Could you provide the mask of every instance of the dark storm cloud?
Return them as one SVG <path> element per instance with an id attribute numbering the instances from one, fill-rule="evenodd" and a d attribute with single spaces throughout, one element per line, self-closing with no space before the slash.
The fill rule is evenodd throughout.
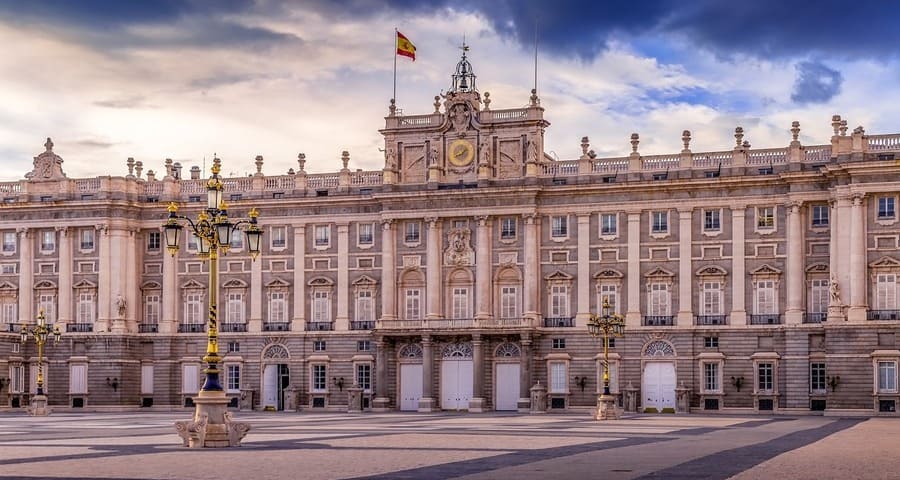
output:
<path id="1" fill-rule="evenodd" d="M 840 92 L 843 80 L 842 73 L 817 62 L 801 62 L 796 65 L 797 75 L 794 83 L 791 97 L 792 101 L 803 104 L 814 103 L 823 103 L 828 101 Z"/>

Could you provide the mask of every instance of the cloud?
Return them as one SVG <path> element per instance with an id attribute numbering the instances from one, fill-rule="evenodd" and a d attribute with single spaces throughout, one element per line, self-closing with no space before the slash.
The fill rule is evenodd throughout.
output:
<path id="1" fill-rule="evenodd" d="M 843 80 L 843 75 L 838 71 L 830 68 L 819 62 L 805 61 L 796 64 L 797 75 L 793 87 L 793 91 L 791 95 L 791 100 L 800 104 L 819 103 L 827 102 L 840 93 Z"/>
<path id="2" fill-rule="evenodd" d="M 92 104 L 96 106 L 108 108 L 119 109 L 153 108 L 157 108 L 156 107 L 147 103 L 147 98 L 142 95 L 137 95 L 131 96 L 103 99 L 94 101 Z"/>

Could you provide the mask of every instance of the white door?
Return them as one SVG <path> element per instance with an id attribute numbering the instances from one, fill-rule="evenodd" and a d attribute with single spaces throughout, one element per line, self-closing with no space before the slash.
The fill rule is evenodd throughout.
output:
<path id="1" fill-rule="evenodd" d="M 495 410 L 502 411 L 513 411 L 517 410 L 520 387 L 520 364 L 516 363 L 497 363 L 496 368 L 495 395 Z"/>
<path id="2" fill-rule="evenodd" d="M 278 404 L 278 364 L 269 364 L 265 366 L 263 378 L 263 409 L 270 407 L 277 410 Z"/>
<path id="3" fill-rule="evenodd" d="M 417 411 L 422 394 L 423 388 L 422 384 L 423 368 L 421 364 L 400 364 L 400 411 Z"/>
<path id="4" fill-rule="evenodd" d="M 674 364 L 670 362 L 650 362 L 645 364 L 642 385 L 642 393 L 643 397 L 642 406 L 645 408 L 653 407 L 660 411 L 664 408 L 675 408 L 675 393 L 676 381 Z"/>
<path id="5" fill-rule="evenodd" d="M 473 364 L 472 360 L 465 360 L 445 359 L 442 362 L 441 379 L 441 408 L 445 410 L 467 410 L 471 398 L 473 393 Z"/>

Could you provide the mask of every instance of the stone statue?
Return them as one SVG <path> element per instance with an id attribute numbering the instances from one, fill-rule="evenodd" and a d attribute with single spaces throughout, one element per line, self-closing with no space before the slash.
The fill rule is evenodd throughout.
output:
<path id="1" fill-rule="evenodd" d="M 526 163 L 538 163 L 538 158 L 537 143 L 533 139 L 529 139 L 526 146 Z"/>
<path id="2" fill-rule="evenodd" d="M 118 315 L 120 318 L 125 316 L 126 310 L 127 305 L 126 300 L 121 294 L 118 294 L 115 303 L 117 309 Z"/>
<path id="3" fill-rule="evenodd" d="M 386 167 L 392 170 L 396 169 L 396 165 L 397 159 L 395 150 L 392 148 L 388 148 L 385 153 Z"/>
<path id="4" fill-rule="evenodd" d="M 832 273 L 830 280 L 830 285 L 831 305 L 841 305 L 840 294 L 839 286 L 835 275 Z"/>

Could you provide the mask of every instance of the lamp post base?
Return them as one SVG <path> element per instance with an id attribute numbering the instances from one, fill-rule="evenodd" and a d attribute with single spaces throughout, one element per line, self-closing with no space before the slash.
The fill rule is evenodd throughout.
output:
<path id="1" fill-rule="evenodd" d="M 29 407 L 26 410 L 29 415 L 34 416 L 47 416 L 51 414 L 51 410 L 48 406 L 48 398 L 44 395 L 35 395 L 31 400 Z"/>
<path id="2" fill-rule="evenodd" d="M 192 448 L 211 448 L 234 447 L 240 446 L 241 441 L 250 429 L 250 423 L 233 421 L 231 412 L 227 410 L 229 400 L 223 391 L 201 391 L 198 396 L 194 398 L 195 412 L 193 420 L 176 422 L 175 427 L 185 446 Z"/>
<path id="3" fill-rule="evenodd" d="M 600 421 L 607 420 L 616 420 L 620 418 L 620 413 L 616 403 L 616 397 L 612 395 L 606 395 L 604 394 L 597 397 L 597 411 L 594 419 Z"/>

